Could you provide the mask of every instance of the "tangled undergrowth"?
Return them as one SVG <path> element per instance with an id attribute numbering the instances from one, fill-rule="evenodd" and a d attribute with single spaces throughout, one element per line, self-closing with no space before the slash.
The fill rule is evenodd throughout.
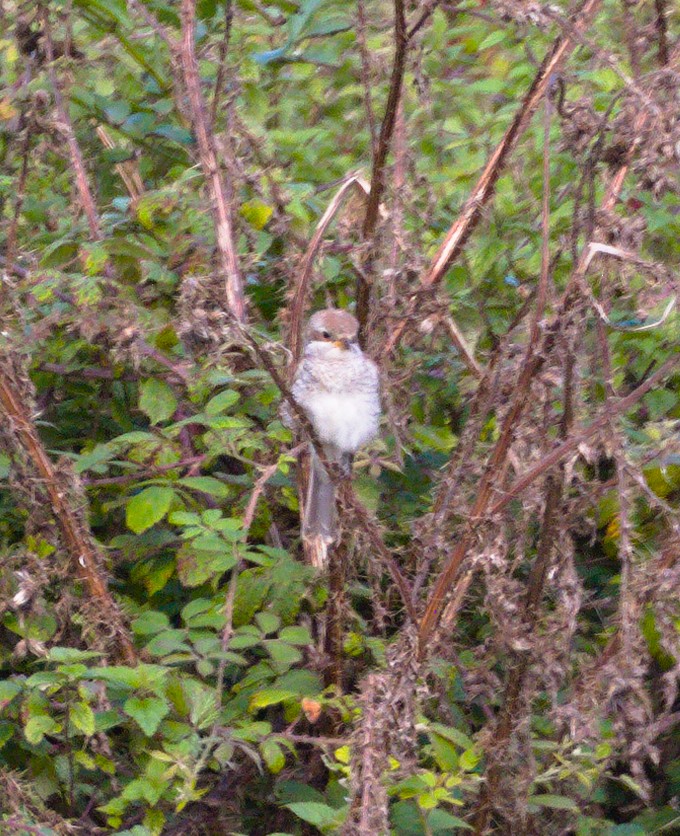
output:
<path id="1" fill-rule="evenodd" d="M 110 0 L 4 0 L 0 7 L 0 208 L 2 212 L 0 374 L 0 619 L 0 834 L 425 834 L 453 832 L 630 836 L 675 832 L 680 824 L 679 674 L 680 484 L 677 274 L 680 227 L 680 57 L 677 10 L 667 1 L 558 3 L 325 0 Z M 338 481 L 341 536 L 322 571 L 314 568 L 298 522 L 310 436 L 303 423 L 295 440 L 280 419 L 306 313 L 329 305 L 355 310 L 364 346 L 382 368 L 384 421 L 380 440 L 357 456 L 353 479 Z"/>

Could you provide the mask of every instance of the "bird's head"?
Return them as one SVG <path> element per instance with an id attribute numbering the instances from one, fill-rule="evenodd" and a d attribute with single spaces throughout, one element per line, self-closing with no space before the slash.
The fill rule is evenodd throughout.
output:
<path id="1" fill-rule="evenodd" d="M 306 332 L 306 344 L 314 353 L 330 357 L 342 357 L 345 351 L 359 351 L 358 340 L 358 323 L 355 317 L 346 311 L 338 309 L 327 309 L 314 313 L 310 318 Z"/>

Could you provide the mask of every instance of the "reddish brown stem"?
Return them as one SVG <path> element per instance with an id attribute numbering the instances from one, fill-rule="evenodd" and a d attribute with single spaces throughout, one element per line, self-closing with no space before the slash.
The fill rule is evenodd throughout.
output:
<path id="1" fill-rule="evenodd" d="M 48 12 L 46 7 L 43 11 L 43 22 L 47 63 L 47 70 L 59 119 L 59 127 L 66 140 L 73 170 L 75 174 L 76 184 L 81 204 L 87 218 L 91 239 L 96 241 L 102 238 L 97 209 L 90 188 L 83 158 L 68 111 L 62 95 L 54 67 L 54 53 Z"/>
<path id="2" fill-rule="evenodd" d="M 655 0 L 656 18 L 656 25 L 658 36 L 658 59 L 661 66 L 668 66 L 669 62 L 669 55 L 667 29 L 666 10 L 666 4 L 665 0 Z"/>
<path id="3" fill-rule="evenodd" d="M 227 308 L 237 322 L 244 322 L 246 318 L 246 304 L 235 239 L 229 190 L 223 181 L 217 159 L 214 137 L 210 128 L 201 86 L 198 64 L 195 52 L 195 0 L 182 0 L 181 10 L 182 26 L 182 37 L 180 55 L 190 114 L 197 141 L 201 168 L 208 188 L 218 251 L 225 280 Z"/>
<path id="4" fill-rule="evenodd" d="M 371 183 L 362 230 L 363 240 L 370 241 L 374 235 L 379 215 L 380 202 L 385 188 L 385 169 L 394 131 L 399 101 L 401 96 L 408 44 L 404 6 L 403 0 L 394 0 L 395 30 L 395 50 L 389 90 L 383 118 L 373 159 Z M 365 332 L 368 320 L 370 304 L 370 285 L 364 276 L 360 276 L 357 284 L 356 299 L 356 313 L 360 328 L 360 337 L 365 343 Z M 370 256 L 365 274 L 370 274 Z"/>

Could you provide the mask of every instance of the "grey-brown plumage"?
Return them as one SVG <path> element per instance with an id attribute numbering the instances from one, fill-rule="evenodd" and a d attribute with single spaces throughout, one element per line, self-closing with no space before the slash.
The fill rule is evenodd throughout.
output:
<path id="1" fill-rule="evenodd" d="M 380 411 L 378 368 L 362 351 L 357 342 L 358 322 L 352 315 L 343 310 L 327 309 L 316 313 L 310 318 L 307 328 L 304 352 L 293 382 L 292 393 L 310 420 L 329 460 L 339 463 L 349 470 L 354 453 L 377 435 Z M 315 541 L 321 554 L 325 554 L 325 547 L 336 538 L 336 507 L 334 486 L 317 456 L 312 452 L 310 479 L 303 522 L 303 534 L 306 539 Z"/>

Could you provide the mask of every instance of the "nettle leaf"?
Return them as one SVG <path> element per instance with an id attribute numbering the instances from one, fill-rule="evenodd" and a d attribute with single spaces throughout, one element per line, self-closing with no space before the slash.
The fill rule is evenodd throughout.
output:
<path id="1" fill-rule="evenodd" d="M 215 537 L 217 545 L 214 551 L 201 550 L 192 543 L 183 545 L 178 552 L 176 561 L 178 574 L 182 584 L 187 587 L 198 587 L 213 577 L 221 574 L 233 568 L 236 564 L 238 559 L 229 546 L 224 543 L 219 543 Z M 198 538 L 202 541 L 207 538 Z"/>
<path id="2" fill-rule="evenodd" d="M 134 533 L 139 534 L 145 531 L 164 518 L 169 510 L 176 493 L 172 488 L 166 487 L 152 486 L 143 490 L 129 501 L 126 510 L 126 524 Z"/>
<path id="3" fill-rule="evenodd" d="M 46 734 L 54 735 L 58 733 L 62 730 L 62 726 L 51 717 L 47 715 L 39 715 L 29 718 L 24 727 L 24 734 L 28 742 L 34 745 L 40 743 Z"/>
<path id="4" fill-rule="evenodd" d="M 132 626 L 133 632 L 142 635 L 150 635 L 161 632 L 168 629 L 170 624 L 168 616 L 165 613 L 156 611 L 149 611 L 144 613 L 133 621 Z"/>
<path id="5" fill-rule="evenodd" d="M 297 694 L 291 691 L 275 689 L 268 689 L 257 692 L 251 699 L 249 705 L 249 710 L 254 711 L 289 700 L 297 698 Z"/>
<path id="6" fill-rule="evenodd" d="M 567 810 L 574 812 L 579 812 L 579 807 L 574 800 L 565 796 L 547 794 L 531 795 L 528 800 L 530 807 L 545 807 L 553 809 Z"/>
<path id="7" fill-rule="evenodd" d="M 161 722 L 169 713 L 170 709 L 165 700 L 157 697 L 130 697 L 125 702 L 123 708 L 126 714 L 134 719 L 138 724 L 144 733 L 149 737 L 153 735 L 157 730 Z"/>
<path id="8" fill-rule="evenodd" d="M 276 774 L 282 770 L 285 765 L 285 755 L 280 746 L 275 740 L 267 739 L 260 744 L 260 752 L 271 773 Z"/>
<path id="9" fill-rule="evenodd" d="M 224 498 L 228 497 L 231 491 L 229 486 L 212 476 L 199 476 L 195 477 L 185 477 L 178 480 L 178 484 L 188 488 L 208 494 L 217 498 Z M 175 521 L 174 517 L 171 521 Z"/>
<path id="10" fill-rule="evenodd" d="M 90 705 L 84 702 L 78 702 L 71 706 L 69 712 L 69 721 L 88 738 L 95 733 L 95 715 Z"/>
<path id="11" fill-rule="evenodd" d="M 225 390 L 215 396 L 206 404 L 205 413 L 209 416 L 215 416 L 232 406 L 238 401 L 240 397 L 239 393 L 233 390 Z"/>
<path id="12" fill-rule="evenodd" d="M 321 829 L 333 827 L 340 824 L 346 812 L 346 808 L 339 810 L 328 805 L 317 802 L 310 801 L 294 802 L 284 805 L 299 818 Z"/>
<path id="13" fill-rule="evenodd" d="M 153 378 L 143 382 L 140 386 L 139 408 L 148 416 L 153 425 L 171 418 L 177 408 L 177 400 L 171 387 L 164 381 Z"/>
<path id="14" fill-rule="evenodd" d="M 22 691 L 22 686 L 17 682 L 10 680 L 0 681 L 0 709 L 4 709 L 14 697 Z"/>

